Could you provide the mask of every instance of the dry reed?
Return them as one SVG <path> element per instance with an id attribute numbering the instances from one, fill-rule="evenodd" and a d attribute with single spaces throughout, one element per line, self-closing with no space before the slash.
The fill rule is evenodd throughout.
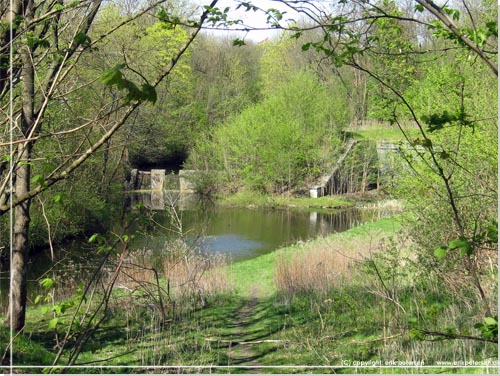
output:
<path id="1" fill-rule="evenodd" d="M 189 246 L 180 239 L 169 244 L 167 255 L 163 262 L 163 266 L 164 274 L 167 280 L 167 289 L 171 297 L 175 299 L 189 299 L 196 298 L 203 306 L 207 298 L 222 293 L 228 292 L 232 290 L 226 270 L 227 262 L 225 255 L 205 255 L 201 253 L 195 248 Z"/>
<path id="2" fill-rule="evenodd" d="M 119 272 L 116 284 L 118 287 L 130 290 L 134 290 L 150 284 L 154 284 L 158 282 L 159 275 L 157 270 L 154 267 L 152 261 L 152 252 L 143 248 L 142 250 L 137 250 L 127 255 L 122 264 Z M 109 270 L 106 277 L 110 278 L 115 270 L 116 266 L 115 264 L 114 267 Z"/>
<path id="3" fill-rule="evenodd" d="M 358 239 L 331 239 L 325 238 L 300 244 L 298 249 L 291 252 L 283 252 L 278 256 L 275 266 L 275 284 L 278 291 L 287 295 L 302 294 L 316 294 L 322 296 L 326 295 L 332 288 L 338 288 L 352 279 L 354 272 L 353 266 L 355 261 L 360 261 L 379 249 L 382 234 L 374 232 L 368 236 Z"/>

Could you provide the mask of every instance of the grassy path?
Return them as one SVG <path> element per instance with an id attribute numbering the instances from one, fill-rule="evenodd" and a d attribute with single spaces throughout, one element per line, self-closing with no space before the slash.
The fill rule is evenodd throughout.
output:
<path id="1" fill-rule="evenodd" d="M 260 361 L 268 355 L 278 350 L 284 341 L 275 338 L 274 334 L 278 333 L 278 322 L 273 312 L 272 304 L 269 299 L 264 299 L 259 296 L 259 290 L 257 286 L 251 292 L 250 296 L 244 296 L 244 303 L 238 309 L 227 324 L 227 326 L 221 330 L 216 338 L 208 338 L 209 341 L 226 355 L 221 357 L 226 359 L 225 365 L 236 368 L 231 368 L 231 373 L 255 373 L 260 374 L 265 373 L 265 369 L 259 366 L 266 366 Z"/>
<path id="2" fill-rule="evenodd" d="M 241 365 L 253 367 L 257 367 L 261 365 L 258 360 L 259 358 L 259 353 L 255 342 L 252 329 L 252 318 L 256 316 L 258 303 L 257 292 L 256 288 L 252 293 L 252 295 L 245 305 L 238 314 L 238 319 L 234 324 L 236 327 L 236 332 L 234 338 L 231 339 L 229 344 L 227 358 L 228 356 L 228 366 Z M 252 368 L 247 370 L 247 373 L 263 373 L 261 368 Z"/>

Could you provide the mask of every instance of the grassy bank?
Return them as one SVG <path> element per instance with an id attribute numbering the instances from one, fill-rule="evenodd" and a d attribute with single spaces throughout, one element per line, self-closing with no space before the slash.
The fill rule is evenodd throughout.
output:
<path id="1" fill-rule="evenodd" d="M 329 236 L 312 240 L 305 243 L 301 242 L 297 244 L 275 251 L 256 258 L 234 264 L 229 266 L 231 276 L 232 276 L 236 290 L 241 296 L 248 296 L 256 293 L 262 297 L 267 297 L 276 293 L 276 288 L 274 284 L 274 270 L 277 258 L 289 255 L 305 250 L 328 248 L 326 249 L 342 248 L 351 253 L 352 257 L 356 257 L 359 248 L 368 249 L 374 245 L 383 238 L 393 235 L 401 226 L 400 217 L 393 217 L 362 225 L 348 230 L 344 232 L 333 234 Z"/>
<path id="2" fill-rule="evenodd" d="M 304 208 L 327 209 L 340 209 L 354 207 L 356 203 L 355 199 L 342 196 L 327 196 L 316 198 L 279 195 L 266 195 L 248 191 L 244 191 L 236 194 L 220 198 L 217 202 L 218 205 L 229 207 L 248 207 L 271 208 Z"/>

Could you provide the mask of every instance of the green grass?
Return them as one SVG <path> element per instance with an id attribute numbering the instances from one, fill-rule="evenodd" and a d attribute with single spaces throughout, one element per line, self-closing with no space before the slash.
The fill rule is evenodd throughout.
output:
<path id="1" fill-rule="evenodd" d="M 272 196 L 248 191 L 244 191 L 225 197 L 219 199 L 217 203 L 218 205 L 230 207 L 251 207 L 274 208 L 311 208 L 338 209 L 352 207 L 355 205 L 355 200 L 350 198 L 339 196 L 327 196 L 316 198 L 279 195 Z"/>
<path id="2" fill-rule="evenodd" d="M 45 365 L 52 364 L 55 357 L 55 354 L 40 343 L 31 338 L 24 333 L 18 334 L 14 333 L 13 350 L 13 358 L 14 364 L 20 364 Z M 7 327 L 0 327 L 0 357 L 3 356 L 5 351 L 8 347 L 10 340 L 10 329 Z M 10 348 L 7 352 L 7 358 L 9 358 Z"/>
<path id="3" fill-rule="evenodd" d="M 236 290 L 241 296 L 251 296 L 255 291 L 261 297 L 266 297 L 270 296 L 276 292 L 273 279 L 274 277 L 274 267 L 277 256 L 284 253 L 291 253 L 301 248 L 300 244 L 287 247 L 258 257 L 233 264 L 228 267 L 233 278 Z M 401 217 L 392 217 L 365 224 L 355 227 L 343 232 L 330 235 L 324 238 L 313 239 L 309 242 L 315 244 L 326 241 L 335 240 L 341 241 L 357 238 L 362 239 L 371 235 L 375 231 L 382 231 L 388 236 L 393 235 L 401 226 Z"/>

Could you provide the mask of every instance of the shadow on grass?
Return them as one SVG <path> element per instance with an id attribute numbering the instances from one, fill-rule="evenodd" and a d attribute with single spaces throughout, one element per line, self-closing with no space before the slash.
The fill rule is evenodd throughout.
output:
<path id="1" fill-rule="evenodd" d="M 119 369 L 106 369 L 106 373 L 128 373 L 127 366 L 147 367 L 153 365 L 164 367 L 198 366 L 213 373 L 247 373 L 251 371 L 262 373 L 306 373 L 317 372 L 312 368 L 293 368 L 299 366 L 321 365 L 327 367 L 341 364 L 342 359 L 366 361 L 380 359 L 384 351 L 383 310 L 378 298 L 360 287 L 331 291 L 326 298 L 304 295 L 291 298 L 275 296 L 258 299 L 231 295 L 210 300 L 207 306 L 177 316 L 162 326 L 154 311 L 139 311 L 132 317 L 125 311 L 127 307 L 115 309 L 114 314 L 93 336 L 86 345 L 78 360 L 78 364 L 101 366 L 119 366 Z M 30 340 L 43 348 L 46 353 L 55 354 L 53 332 L 33 330 Z M 432 304 L 428 311 L 420 309 L 428 321 L 440 318 L 448 304 L 429 293 L 427 297 Z M 397 338 L 391 344 L 402 354 L 408 354 L 414 344 L 398 327 L 392 332 Z M 407 293 L 401 291 L 401 302 L 409 307 L 413 297 L 411 288 Z M 349 372 L 349 369 L 331 368 L 322 368 L 323 373 L 334 371 L 338 373 Z M 193 368 L 174 369 L 178 372 L 193 371 Z M 270 369 L 265 366 L 282 366 L 287 368 Z M 27 364 L 33 359 L 27 358 L 21 361 Z M 41 328 L 43 324 L 39 323 L 34 327 Z M 387 312 L 392 306 L 386 305 Z M 493 354 L 493 349 L 486 349 Z"/>

